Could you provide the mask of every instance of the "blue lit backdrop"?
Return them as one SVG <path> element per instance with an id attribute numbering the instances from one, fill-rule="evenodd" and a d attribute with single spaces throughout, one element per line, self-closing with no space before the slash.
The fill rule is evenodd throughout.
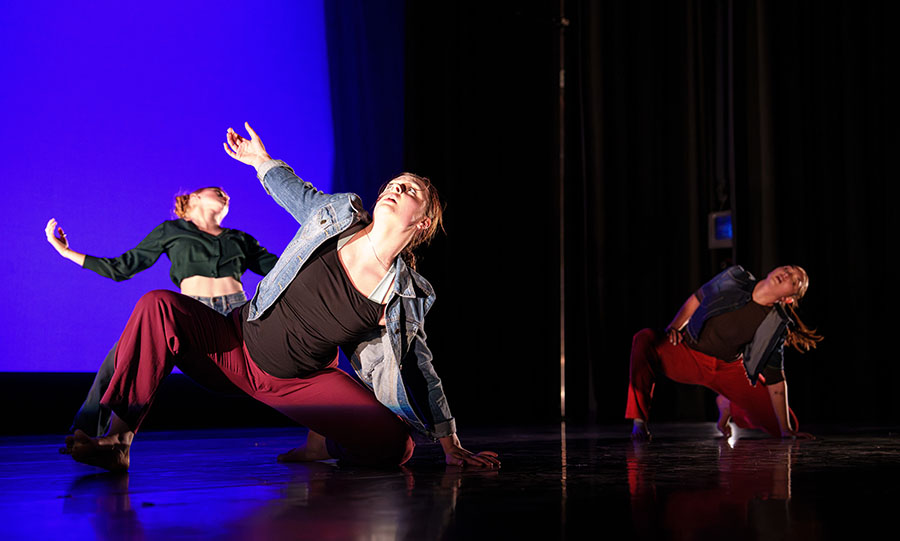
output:
<path id="1" fill-rule="evenodd" d="M 274 253 L 280 253 L 298 227 L 263 191 L 250 168 L 227 157 L 222 148 L 225 130 L 249 120 L 273 155 L 287 161 L 306 179 L 329 191 L 334 153 L 322 1 L 259 1 L 236 8 L 220 2 L 161 2 L 131 7 L 126 3 L 6 3 L 0 18 L 0 72 L 5 82 L 0 87 L 5 136 L 2 176 L 5 193 L 0 244 L 5 263 L 0 267 L 8 301 L 0 317 L 0 371 L 94 371 L 122 329 L 137 298 L 153 288 L 177 289 L 170 280 L 167 257 L 131 280 L 115 284 L 60 257 L 44 239 L 43 228 L 50 217 L 58 218 L 75 250 L 97 256 L 115 256 L 137 244 L 157 224 L 170 217 L 174 194 L 204 186 L 222 185 L 232 197 L 231 210 L 223 225 L 249 232 Z M 247 273 L 243 285 L 251 296 L 260 277 Z"/>

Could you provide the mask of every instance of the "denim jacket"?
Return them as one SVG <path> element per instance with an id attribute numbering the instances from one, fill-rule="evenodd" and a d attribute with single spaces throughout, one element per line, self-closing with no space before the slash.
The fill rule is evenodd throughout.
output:
<path id="1" fill-rule="evenodd" d="M 378 400 L 420 432 L 434 439 L 455 433 L 456 429 L 440 380 L 432 365 L 432 355 L 426 343 L 423 319 L 435 300 L 432 286 L 399 257 L 394 262 L 396 277 L 386 308 L 385 327 L 380 327 L 348 353 L 351 363 L 361 380 L 372 389 Z M 273 305 L 296 276 L 310 255 L 327 240 L 353 227 L 362 227 L 370 222 L 371 218 L 356 193 L 327 194 L 316 189 L 311 183 L 302 181 L 287 164 L 279 160 L 271 160 L 258 167 L 258 175 L 267 193 L 296 219 L 301 226 L 273 268 L 261 281 L 250 304 L 248 321 L 256 320 Z M 414 388 L 405 385 L 401 372 L 405 364 L 418 368 L 416 378 L 423 381 L 417 400 L 413 399 Z M 418 406 L 426 403 L 428 407 L 424 410 Z"/>
<path id="2" fill-rule="evenodd" d="M 740 266 L 732 266 L 719 274 L 700 288 L 695 295 L 701 303 L 687 323 L 687 332 L 694 341 L 699 341 L 701 330 L 708 319 L 738 309 L 751 301 L 753 290 L 758 281 L 753 275 Z M 744 348 L 742 356 L 747 375 L 751 383 L 755 384 L 759 375 L 767 365 L 783 369 L 783 349 L 786 330 L 793 322 L 778 303 L 769 313 L 757 329 L 752 340 Z"/>

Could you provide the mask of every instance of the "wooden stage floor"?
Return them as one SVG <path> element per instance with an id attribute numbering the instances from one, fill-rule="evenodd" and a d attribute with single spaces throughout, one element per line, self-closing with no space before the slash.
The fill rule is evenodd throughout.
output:
<path id="1" fill-rule="evenodd" d="M 900 439 L 895 427 L 818 427 L 816 441 L 781 441 L 743 430 L 730 440 L 717 437 L 712 423 L 656 425 L 652 443 L 632 444 L 627 426 L 552 426 L 470 430 L 460 435 L 466 448 L 498 450 L 504 464 L 498 472 L 443 466 L 439 446 L 421 443 L 407 466 L 380 470 L 344 467 L 335 463 L 279 464 L 274 456 L 298 444 L 305 435 L 301 428 L 224 429 L 141 433 L 133 446 L 131 471 L 126 474 L 107 474 L 58 453 L 62 435 L 0 437 L 0 540 L 15 539 L 252 539 L 381 540 L 480 539 L 860 539 L 884 530 L 894 533 L 900 505 Z"/>

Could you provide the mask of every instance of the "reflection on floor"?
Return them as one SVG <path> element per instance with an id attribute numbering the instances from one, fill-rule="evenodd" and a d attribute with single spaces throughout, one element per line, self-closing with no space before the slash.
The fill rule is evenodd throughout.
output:
<path id="1" fill-rule="evenodd" d="M 282 428 L 141 433 L 132 450 L 132 470 L 127 474 L 111 474 L 79 464 L 58 453 L 60 435 L 0 438 L 0 539 L 154 539 L 211 538 L 234 539 L 537 539 L 847 539 L 887 529 L 892 538 L 900 500 L 900 440 L 895 428 L 819 428 L 816 441 L 779 441 L 751 431 L 740 431 L 730 440 L 716 438 L 713 424 L 656 425 L 652 443 L 632 444 L 627 427 L 550 427 L 468 431 L 462 435 L 466 448 L 500 451 L 504 466 L 497 472 L 443 466 L 439 446 L 421 443 L 407 467 L 382 470 L 341 467 L 334 463 L 278 464 L 274 455 L 296 445 L 304 431 Z"/>

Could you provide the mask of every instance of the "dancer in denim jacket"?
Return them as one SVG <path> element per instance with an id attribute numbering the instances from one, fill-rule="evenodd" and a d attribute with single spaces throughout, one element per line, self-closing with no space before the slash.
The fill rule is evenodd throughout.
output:
<path id="1" fill-rule="evenodd" d="M 792 426 L 783 369 L 783 350 L 786 343 L 803 352 L 815 346 L 822 338 L 804 325 L 794 310 L 797 301 L 805 295 L 809 284 L 808 274 L 801 267 L 788 265 L 774 269 L 761 281 L 739 266 L 730 267 L 708 282 L 688 298 L 662 334 L 650 328 L 637 332 L 633 341 L 626 417 L 634 421 L 632 436 L 636 439 L 648 439 L 650 434 L 647 423 L 656 375 L 664 375 L 678 382 L 703 385 L 718 392 L 717 403 L 720 410 L 719 429 L 726 437 L 731 435 L 729 420 L 744 428 L 760 428 L 776 436 L 812 437 L 796 431 L 796 418 Z"/>
<path id="2" fill-rule="evenodd" d="M 435 298 L 431 286 L 398 255 L 428 240 L 440 226 L 441 205 L 428 179 L 406 173 L 392 180 L 380 195 L 371 219 L 355 194 L 325 194 L 299 179 L 285 163 L 271 159 L 258 137 L 247 124 L 249 141 L 229 128 L 224 149 L 231 157 L 255 167 L 266 191 L 302 225 L 272 271 L 260 283 L 254 299 L 226 320 L 204 310 L 192 310 L 166 292 L 153 292 L 141 298 L 124 332 L 117 355 L 117 371 L 103 401 L 114 413 L 109 434 L 95 439 L 77 433 L 72 455 L 76 460 L 112 470 L 128 469 L 130 445 L 161 379 L 176 365 L 201 383 L 232 385 L 311 429 L 305 444 L 278 457 L 282 461 L 299 461 L 335 458 L 358 464 L 402 464 L 410 458 L 414 447 L 410 428 L 440 440 L 447 464 L 499 467 L 496 452 L 473 453 L 462 447 L 425 339 L 424 318 Z M 346 349 L 365 388 L 336 367 L 336 346 Z M 405 384 L 406 374 L 421 379 L 422 386 Z M 348 303 L 328 303 L 329 295 L 348 298 Z M 411 396 L 407 387 L 422 387 L 423 397 Z M 315 327 L 302 327 L 318 317 L 324 323 Z"/>

